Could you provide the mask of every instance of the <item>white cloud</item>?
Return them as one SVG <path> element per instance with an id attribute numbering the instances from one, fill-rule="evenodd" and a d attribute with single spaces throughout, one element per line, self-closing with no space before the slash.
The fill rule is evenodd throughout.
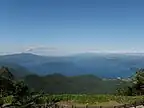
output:
<path id="1" fill-rule="evenodd" d="M 39 51 L 50 51 L 57 50 L 57 48 L 51 47 L 40 46 L 37 46 L 33 47 L 28 47 L 27 50 L 26 48 L 24 52 L 28 52 Z"/>

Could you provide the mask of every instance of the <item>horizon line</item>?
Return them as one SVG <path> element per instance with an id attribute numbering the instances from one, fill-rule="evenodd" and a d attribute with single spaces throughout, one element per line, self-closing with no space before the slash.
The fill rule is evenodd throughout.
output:
<path id="1" fill-rule="evenodd" d="M 77 53 L 62 55 L 61 54 L 59 55 L 45 54 L 41 54 L 30 52 L 14 52 L 4 53 L 0 52 L 0 56 L 14 55 L 19 54 L 31 54 L 41 56 L 71 56 L 83 54 L 129 54 L 129 55 L 133 54 L 131 55 L 136 54 L 144 54 L 144 52 L 105 52 L 101 51 L 101 52 L 92 51 L 88 51 L 86 52 Z"/>

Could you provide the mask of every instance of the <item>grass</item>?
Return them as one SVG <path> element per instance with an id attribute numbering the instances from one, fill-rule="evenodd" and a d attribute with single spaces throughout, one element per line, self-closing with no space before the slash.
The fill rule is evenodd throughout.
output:
<path id="1" fill-rule="evenodd" d="M 123 96 L 107 95 L 91 95 L 81 94 L 83 95 L 78 94 L 74 95 L 76 94 L 71 95 L 69 94 L 65 94 L 61 95 L 55 95 L 45 96 L 41 98 L 38 100 L 38 104 L 43 104 L 48 101 L 54 99 L 59 99 L 63 100 L 58 104 L 73 105 L 80 106 L 89 105 L 94 106 L 92 105 L 103 106 L 111 106 L 123 104 L 134 103 L 136 101 L 140 101 L 144 100 L 144 97 L 142 96 Z M 3 98 L 4 103 L 8 103 L 12 102 L 12 97 L 7 97 Z"/>
<path id="2" fill-rule="evenodd" d="M 118 105 L 123 104 L 134 103 L 136 101 L 140 101 L 144 100 L 144 97 L 142 96 L 123 96 L 107 95 L 69 95 L 65 94 L 63 95 L 53 95 L 53 97 L 57 98 L 61 98 L 63 102 L 68 102 L 72 104 L 83 105 L 89 104 L 90 105 L 109 105 L 107 104 L 112 105 Z"/>

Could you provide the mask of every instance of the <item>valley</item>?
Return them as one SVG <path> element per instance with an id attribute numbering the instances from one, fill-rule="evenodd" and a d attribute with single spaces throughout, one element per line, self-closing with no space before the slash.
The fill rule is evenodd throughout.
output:
<path id="1" fill-rule="evenodd" d="M 101 54 L 93 53 L 79 54 L 71 56 L 44 56 L 36 55 L 28 53 L 19 53 L 21 54 L 16 54 L 10 55 L 0 56 L 0 66 L 2 66 L 2 65 L 11 67 L 16 70 L 19 70 L 19 68 L 23 71 L 22 74 L 30 74 L 30 73 L 39 75 L 41 76 L 55 73 L 59 73 L 63 75 L 70 76 L 75 76 L 79 75 L 90 74 L 95 75 L 102 78 L 115 78 L 119 77 L 123 78 L 127 78 L 132 76 L 138 68 L 143 68 L 144 66 L 144 58 L 143 54 Z"/>

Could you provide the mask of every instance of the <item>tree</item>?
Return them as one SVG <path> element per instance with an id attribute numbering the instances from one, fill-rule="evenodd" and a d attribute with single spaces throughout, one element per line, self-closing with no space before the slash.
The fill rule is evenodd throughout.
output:
<path id="1" fill-rule="evenodd" d="M 1 91 L 2 96 L 0 98 L 0 107 L 3 106 L 7 107 L 14 106 L 16 108 L 29 108 L 34 105 L 36 104 L 36 100 L 37 100 L 45 95 L 42 93 L 44 92 L 36 94 L 33 95 L 33 92 L 31 92 L 27 85 L 22 81 L 16 81 L 15 82 L 14 77 L 11 73 L 8 68 L 4 67 L 3 66 L 1 70 L 0 68 L 0 83 L 1 89 L 2 93 Z M 12 95 L 13 97 L 12 103 L 8 105 L 5 105 L 3 102 L 3 97 L 9 96 L 7 95 Z M 50 106 L 54 105 L 57 102 L 61 100 L 53 100 L 46 103 L 51 103 Z"/>
<path id="2" fill-rule="evenodd" d="M 14 89 L 14 77 L 7 67 L 2 67 L 0 70 L 0 88 L 1 96 L 11 95 Z"/>
<path id="3" fill-rule="evenodd" d="M 132 82 L 133 80 L 133 87 L 132 85 L 133 89 L 135 89 L 136 93 L 136 95 L 144 95 L 144 69 L 138 69 L 136 72 L 135 77 L 134 75 Z"/>
<path id="4" fill-rule="evenodd" d="M 138 84 L 144 84 L 144 69 L 139 69 L 135 72 L 137 73 L 133 76 L 133 83 Z"/>
<path id="5" fill-rule="evenodd" d="M 8 78 L 6 79 L 14 80 L 14 78 L 13 74 L 9 71 L 8 67 L 1 66 L 3 67 L 0 69 L 0 76 L 3 77 Z"/>
<path id="6" fill-rule="evenodd" d="M 136 75 L 132 76 L 132 80 L 131 81 L 132 85 L 130 86 L 125 87 L 127 88 L 121 88 L 117 90 L 117 94 L 122 95 L 126 95 L 130 96 L 135 95 L 144 95 L 144 69 L 138 69 L 135 74 Z"/>

